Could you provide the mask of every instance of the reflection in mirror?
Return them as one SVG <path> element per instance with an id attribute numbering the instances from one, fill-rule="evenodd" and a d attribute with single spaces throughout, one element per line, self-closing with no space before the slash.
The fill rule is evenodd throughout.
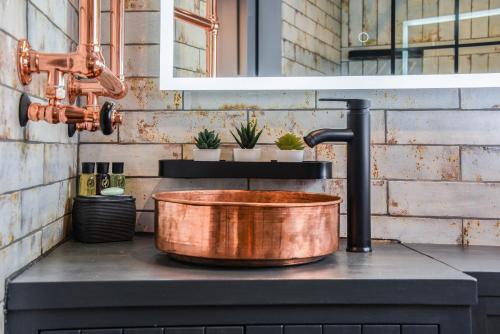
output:
<path id="1" fill-rule="evenodd" d="M 331 76 L 355 76 L 423 74 L 483 73 L 500 73 L 500 0 L 255 0 L 175 0 L 174 77 Z"/>

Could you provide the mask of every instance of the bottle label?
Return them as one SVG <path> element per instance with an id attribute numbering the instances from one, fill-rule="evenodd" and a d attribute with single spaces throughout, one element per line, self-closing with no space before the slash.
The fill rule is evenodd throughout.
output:
<path id="1" fill-rule="evenodd" d="M 89 178 L 88 180 L 87 178 L 87 188 L 90 189 L 94 189 L 95 185 L 95 180 L 93 178 Z"/>
<path id="2" fill-rule="evenodd" d="M 109 188 L 110 184 L 109 178 L 108 177 L 104 177 L 101 181 L 101 187 L 102 189 Z"/>

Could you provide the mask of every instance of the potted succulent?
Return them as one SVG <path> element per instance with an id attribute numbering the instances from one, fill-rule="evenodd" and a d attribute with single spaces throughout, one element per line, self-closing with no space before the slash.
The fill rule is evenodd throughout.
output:
<path id="1" fill-rule="evenodd" d="M 220 140 L 218 134 L 214 133 L 216 132 L 205 129 L 203 131 L 199 132 L 197 137 L 194 138 L 196 146 L 193 150 L 193 161 L 219 161 L 221 155 L 220 144 Z"/>
<path id="2" fill-rule="evenodd" d="M 279 149 L 277 152 L 277 162 L 302 162 L 304 155 L 304 143 L 302 138 L 292 133 L 288 133 L 278 138 L 278 139 L 275 143 Z"/>
<path id="3" fill-rule="evenodd" d="M 236 129 L 238 137 L 232 132 L 231 133 L 234 138 L 240 147 L 233 149 L 234 159 L 236 161 L 259 161 L 261 156 L 261 149 L 255 147 L 261 134 L 263 130 L 258 131 L 256 122 L 247 121 L 246 125 L 242 123 L 239 129 L 237 127 Z"/>

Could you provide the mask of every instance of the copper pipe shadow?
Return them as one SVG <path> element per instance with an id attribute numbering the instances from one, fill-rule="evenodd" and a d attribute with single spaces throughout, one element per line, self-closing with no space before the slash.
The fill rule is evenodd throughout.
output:
<path id="1" fill-rule="evenodd" d="M 46 97 L 49 101 L 46 106 L 39 104 L 30 104 L 26 107 L 26 97 L 20 105 L 20 118 L 24 119 L 21 113 L 26 113 L 27 120 L 36 121 L 44 120 L 50 123 L 61 123 L 76 124 L 76 129 L 95 131 L 101 127 L 103 122 L 113 122 L 107 128 L 112 128 L 121 121 L 121 117 L 114 115 L 115 111 L 104 118 L 100 117 L 99 107 L 96 96 L 106 96 L 114 98 L 121 98 L 125 96 L 127 88 L 123 78 L 123 19 L 124 7 L 123 0 L 111 0 L 112 8 L 112 19 L 110 25 L 112 49 L 111 62 L 111 69 L 106 67 L 100 43 L 101 26 L 100 22 L 101 0 L 80 0 L 79 11 L 79 44 L 75 52 L 65 53 L 50 53 L 34 51 L 26 40 L 20 40 L 18 44 L 18 73 L 21 81 L 25 86 L 31 82 L 32 73 L 48 72 L 48 78 L 45 93 Z M 88 103 L 85 108 L 61 104 L 67 95 L 72 105 L 78 95 L 86 95 Z M 66 86 L 65 76 L 69 77 Z"/>
<path id="2" fill-rule="evenodd" d="M 178 191 L 153 194 L 155 201 L 155 242 L 158 249 L 177 259 L 197 263 L 232 266 L 282 266 L 307 263 L 319 260 L 337 250 L 339 242 L 339 207 L 341 199 L 335 196 L 298 192 L 276 191 L 209 190 L 205 191 Z"/>

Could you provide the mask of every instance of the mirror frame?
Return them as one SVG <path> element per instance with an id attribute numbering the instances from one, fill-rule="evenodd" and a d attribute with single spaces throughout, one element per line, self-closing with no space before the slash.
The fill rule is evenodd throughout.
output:
<path id="1" fill-rule="evenodd" d="M 161 1 L 160 30 L 160 90 L 185 90 L 228 91 L 249 90 L 253 91 L 264 90 L 350 90 L 383 89 L 470 88 L 483 88 L 500 87 L 500 73 L 462 74 L 427 75 L 401 75 L 379 76 L 315 76 L 293 77 L 266 77 L 184 78 L 174 77 L 174 51 L 173 47 L 175 35 L 174 14 L 174 0 Z"/>

